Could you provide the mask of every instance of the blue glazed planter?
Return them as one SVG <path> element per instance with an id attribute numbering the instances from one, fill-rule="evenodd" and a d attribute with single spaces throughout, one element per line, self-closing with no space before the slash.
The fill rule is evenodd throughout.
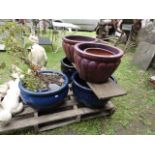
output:
<path id="1" fill-rule="evenodd" d="M 67 74 L 67 76 L 69 80 L 69 82 L 71 82 L 71 78 L 73 74 L 76 70 L 69 60 L 68 61 L 67 57 L 66 57 L 62 59 L 61 62 L 61 70 L 66 76 Z"/>
<path id="2" fill-rule="evenodd" d="M 52 91 L 53 90 L 38 92 L 34 92 L 27 89 L 23 87 L 22 81 L 19 82 L 19 86 L 20 92 L 21 97 L 24 103 L 30 106 L 38 111 L 47 110 L 55 108 L 62 104 L 65 97 L 67 97 L 68 91 L 68 80 L 67 76 L 60 72 L 49 70 L 47 71 L 41 71 L 41 73 L 58 73 L 62 75 L 63 75 L 64 81 L 65 81 L 63 86 L 58 90 Z"/>
<path id="3" fill-rule="evenodd" d="M 97 97 L 89 87 L 85 81 L 80 78 L 77 72 L 75 72 L 72 77 L 72 87 L 74 95 L 79 103 L 81 103 L 86 106 L 92 108 L 100 108 L 104 107 L 104 106 L 110 99 L 111 98 L 105 99 L 98 99 Z M 112 76 L 111 78 L 114 80 Z"/>

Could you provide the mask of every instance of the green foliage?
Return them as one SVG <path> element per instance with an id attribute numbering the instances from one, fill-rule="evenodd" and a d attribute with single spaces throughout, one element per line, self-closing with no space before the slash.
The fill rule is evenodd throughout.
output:
<path id="1" fill-rule="evenodd" d="M 0 34 L 2 35 L 2 39 L 0 43 L 5 45 L 9 54 L 16 57 L 17 58 L 18 58 L 23 62 L 28 65 L 30 65 L 28 59 L 28 52 L 26 48 L 24 47 L 26 47 L 25 40 L 26 34 L 28 34 L 28 28 L 25 26 L 18 24 L 15 22 L 5 22 L 0 28 Z"/>
<path id="2" fill-rule="evenodd" d="M 122 86 L 126 90 L 128 94 L 124 96 L 113 98 L 112 101 L 116 107 L 116 111 L 111 117 L 94 119 L 77 123 L 41 133 L 38 134 L 99 134 L 155 134 L 155 121 L 154 117 L 155 105 L 155 90 L 148 84 L 148 79 L 152 73 L 150 70 L 145 72 L 138 69 L 132 62 L 132 57 L 133 59 L 135 49 L 131 51 L 133 52 L 129 51 L 123 56 L 122 61 L 118 69 L 116 70 L 115 75 L 118 81 L 118 84 Z M 61 59 L 65 56 L 62 48 L 61 47 L 57 53 L 52 53 L 52 49 L 51 46 L 44 46 L 47 52 L 48 58 L 48 62 L 47 67 L 50 69 L 60 70 L 60 63 Z M 0 71 L 0 82 L 6 80 L 6 74 L 8 74 L 8 69 L 12 62 L 16 61 L 16 58 L 12 57 L 6 53 L 0 53 L 0 57 L 7 63 L 5 68 L 3 72 Z M 17 131 L 13 134 L 35 134 L 34 130 L 27 130 Z M 95 36 L 95 33 L 85 32 L 77 32 L 77 34 Z M 25 70 L 27 69 L 25 65 L 21 65 L 20 67 Z M 121 47 L 125 47 L 122 44 Z M 76 32 L 71 32 L 74 33 Z"/>
<path id="3" fill-rule="evenodd" d="M 4 69 L 6 66 L 6 65 L 3 61 L 0 65 L 0 69 Z"/>
<path id="4" fill-rule="evenodd" d="M 28 89 L 32 91 L 43 90 L 41 89 L 46 89 L 47 87 L 45 83 L 42 79 L 37 76 L 33 74 L 25 74 L 25 76 L 23 80 L 22 81 L 24 86 Z"/>

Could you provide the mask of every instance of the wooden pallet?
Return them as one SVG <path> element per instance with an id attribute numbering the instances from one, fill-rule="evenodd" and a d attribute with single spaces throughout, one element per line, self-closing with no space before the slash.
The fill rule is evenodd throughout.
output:
<path id="1" fill-rule="evenodd" d="M 67 125 L 72 123 L 79 122 L 83 120 L 104 116 L 108 116 L 112 114 L 115 110 L 115 109 L 112 103 L 110 102 L 108 102 L 104 109 L 91 109 L 78 104 L 78 103 L 72 95 L 70 94 L 65 100 L 63 105 L 56 109 L 52 111 L 49 111 L 45 113 L 40 113 L 34 110 L 30 107 L 29 106 L 25 106 L 24 111 L 16 115 L 13 117 L 11 122 L 7 126 L 3 127 L 0 128 L 0 133 L 5 133 L 11 131 L 11 132 L 14 131 L 21 129 L 23 129 L 33 127 L 36 132 L 48 130 Z"/>

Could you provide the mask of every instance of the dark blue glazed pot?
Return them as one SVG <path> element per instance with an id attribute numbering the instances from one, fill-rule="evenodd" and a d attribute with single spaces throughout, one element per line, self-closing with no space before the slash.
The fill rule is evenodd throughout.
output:
<path id="1" fill-rule="evenodd" d="M 69 82 L 71 82 L 71 78 L 73 74 L 76 70 L 72 64 L 67 58 L 68 57 L 66 57 L 62 59 L 61 62 L 61 71 L 65 74 L 66 74 L 69 80 Z"/>
<path id="2" fill-rule="evenodd" d="M 19 82 L 19 86 L 20 92 L 21 97 L 24 103 L 30 106 L 38 111 L 47 110 L 55 108 L 62 104 L 65 97 L 67 97 L 68 91 L 68 80 L 67 76 L 60 72 L 55 71 L 51 70 L 47 70 L 49 71 L 42 71 L 40 72 L 44 74 L 49 73 L 57 73 L 62 75 L 64 79 L 64 84 L 59 90 L 51 91 L 53 90 L 34 92 L 27 89 L 23 86 L 22 81 Z"/>
<path id="3" fill-rule="evenodd" d="M 104 107 L 104 106 L 110 99 L 111 98 L 105 99 L 98 99 L 96 95 L 94 93 L 89 87 L 85 81 L 80 78 L 77 72 L 75 72 L 72 77 L 72 82 L 73 80 L 72 85 L 73 93 L 76 98 L 78 102 L 88 107 L 93 108 L 100 108 Z M 114 80 L 112 76 L 111 78 Z"/>

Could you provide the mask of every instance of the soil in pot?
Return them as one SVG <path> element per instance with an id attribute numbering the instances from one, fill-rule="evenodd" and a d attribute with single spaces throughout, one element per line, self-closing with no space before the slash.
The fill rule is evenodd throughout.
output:
<path id="1" fill-rule="evenodd" d="M 29 90 L 37 92 L 39 91 L 43 91 L 54 90 L 52 91 L 59 89 L 62 85 L 63 87 L 64 81 L 63 76 L 61 74 L 53 73 L 37 73 L 35 74 L 29 74 L 25 75 L 24 80 L 23 78 L 23 83 L 24 87 L 28 89 Z"/>
<path id="2" fill-rule="evenodd" d="M 19 82 L 20 94 L 22 99 L 24 103 L 30 106 L 36 110 L 38 111 L 51 110 L 52 110 L 58 107 L 64 103 L 63 100 L 67 97 L 68 91 L 68 79 L 66 75 L 60 72 L 49 70 L 45 70 L 47 71 L 43 71 L 37 72 L 37 75 L 34 74 L 30 75 L 26 75 L 24 79 Z"/>

